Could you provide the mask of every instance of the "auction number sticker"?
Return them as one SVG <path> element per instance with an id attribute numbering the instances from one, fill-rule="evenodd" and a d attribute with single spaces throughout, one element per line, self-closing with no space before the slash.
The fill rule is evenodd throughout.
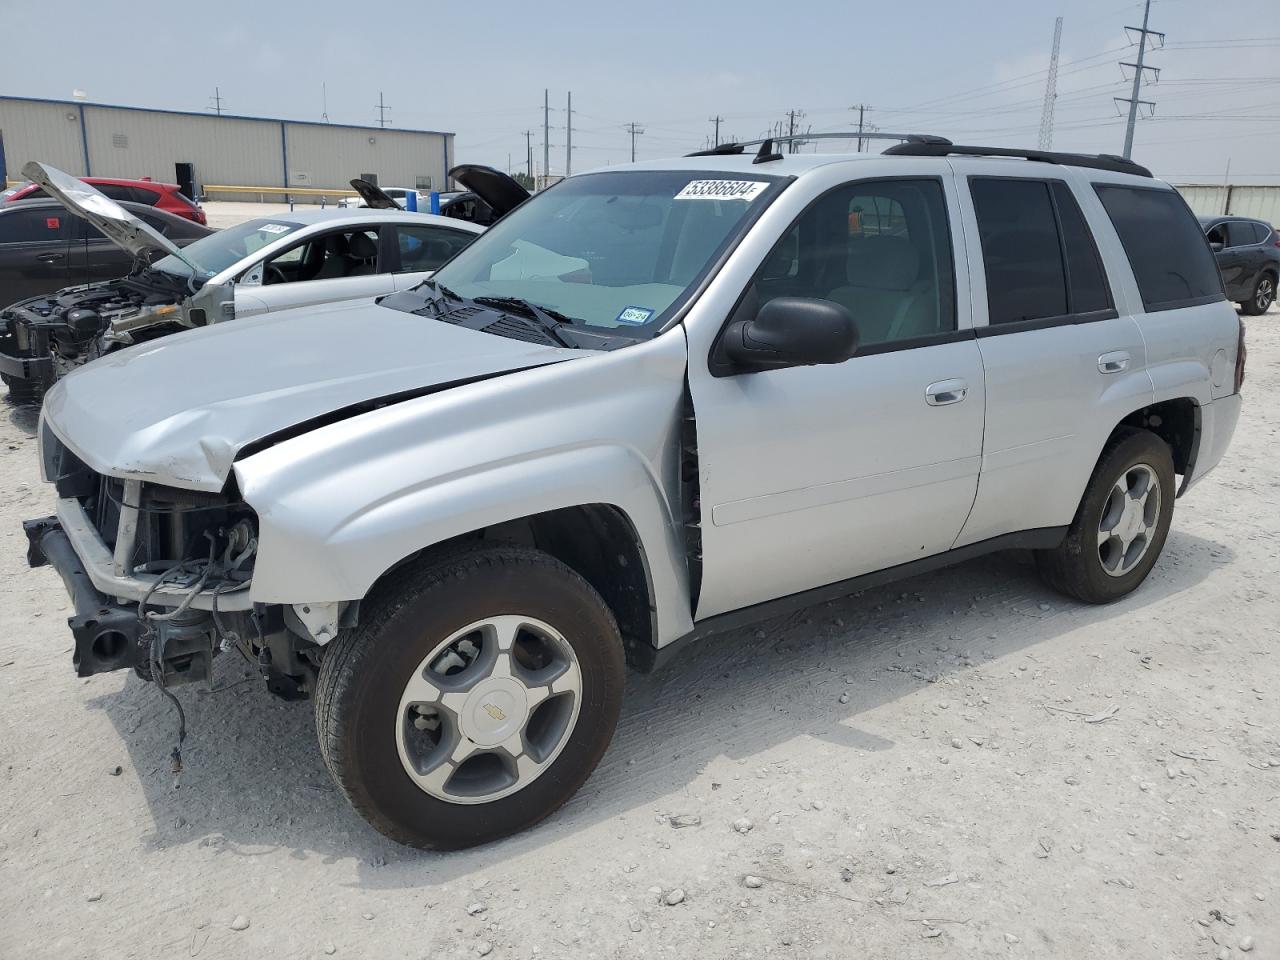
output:
<path id="1" fill-rule="evenodd" d="M 273 234 L 283 234 L 289 231 L 289 226 L 282 224 L 268 223 L 260 227 L 258 231 Z"/>
<path id="2" fill-rule="evenodd" d="M 767 188 L 768 183 L 756 181 L 719 180 L 696 180 L 688 183 L 673 199 L 678 200 L 743 200 L 749 202 L 753 200 Z"/>

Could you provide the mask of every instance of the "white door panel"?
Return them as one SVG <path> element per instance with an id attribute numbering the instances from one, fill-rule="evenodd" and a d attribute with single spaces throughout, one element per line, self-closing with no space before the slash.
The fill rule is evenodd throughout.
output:
<path id="1" fill-rule="evenodd" d="M 253 295 L 265 304 L 270 312 L 302 306 L 390 294 L 394 289 L 393 274 L 375 274 L 365 276 L 304 281 L 267 285 L 255 288 Z"/>
<path id="2" fill-rule="evenodd" d="M 788 369 L 726 378 L 690 378 L 698 426 L 702 508 L 703 579 L 696 620 L 942 552 L 951 547 L 973 502 L 979 470 L 984 407 L 982 362 L 973 339 L 859 357 L 837 365 Z M 927 402 L 926 391 L 933 382 L 961 379 L 969 386 L 963 400 L 937 407 Z"/>

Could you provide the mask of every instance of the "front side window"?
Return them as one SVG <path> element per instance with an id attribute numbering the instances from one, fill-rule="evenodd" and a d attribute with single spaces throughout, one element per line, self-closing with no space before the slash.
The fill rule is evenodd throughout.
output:
<path id="1" fill-rule="evenodd" d="M 1093 185 L 1114 226 L 1128 257 L 1146 310 L 1162 310 L 1213 302 L 1225 298 L 1218 267 L 1198 224 L 1185 202 L 1174 190 L 1099 183 Z"/>
<path id="2" fill-rule="evenodd" d="M 475 239 L 475 235 L 462 231 L 419 225 L 398 224 L 395 228 L 400 256 L 400 267 L 398 273 L 434 271 Z"/>
<path id="3" fill-rule="evenodd" d="M 760 306 L 777 297 L 803 297 L 830 300 L 847 308 L 858 326 L 860 348 L 942 334 L 956 329 L 953 262 L 943 188 L 936 179 L 903 180 L 855 182 L 826 193 L 810 206 L 775 247 L 756 276 L 752 292 Z"/>
<path id="4" fill-rule="evenodd" d="M 274 284 L 365 276 L 378 273 L 378 234 L 376 230 L 339 230 L 313 237 L 265 261 L 262 282 L 267 285 Z"/>
<path id="5" fill-rule="evenodd" d="M 712 269 L 721 253 L 742 234 L 752 215 L 767 206 L 787 182 L 769 174 L 692 171 L 619 171 L 576 176 L 532 197 L 474 241 L 436 274 L 438 283 L 464 298 L 489 297 L 516 298 L 556 311 L 573 324 L 634 336 L 651 336 L 689 297 L 699 281 Z"/>

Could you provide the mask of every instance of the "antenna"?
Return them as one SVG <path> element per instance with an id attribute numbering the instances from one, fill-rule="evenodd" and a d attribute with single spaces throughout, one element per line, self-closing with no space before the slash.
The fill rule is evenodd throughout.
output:
<path id="1" fill-rule="evenodd" d="M 1046 84 L 1039 135 L 1039 149 L 1050 150 L 1052 145 L 1055 104 L 1057 96 L 1056 89 L 1063 18 L 1056 17 L 1051 56 Z"/>
<path id="2" fill-rule="evenodd" d="M 392 108 L 385 104 L 382 91 L 379 91 L 379 103 L 375 106 L 379 113 L 378 122 L 380 127 L 385 128 L 389 122 L 386 117 L 386 111 Z"/>

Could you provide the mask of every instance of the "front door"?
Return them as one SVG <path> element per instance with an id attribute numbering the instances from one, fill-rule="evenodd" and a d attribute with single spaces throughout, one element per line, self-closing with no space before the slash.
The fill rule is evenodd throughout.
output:
<path id="1" fill-rule="evenodd" d="M 815 199 L 786 233 L 751 282 L 733 319 L 777 296 L 819 297 L 845 305 L 859 327 L 860 341 L 854 355 L 842 363 L 722 376 L 712 375 L 703 358 L 690 358 L 689 379 L 696 421 L 703 564 L 696 620 L 944 552 L 952 546 L 973 503 L 980 467 L 984 412 L 984 373 L 971 327 L 967 275 L 955 269 L 955 251 L 964 249 L 953 185 L 948 176 L 849 181 Z"/>
<path id="2" fill-rule="evenodd" d="M 371 226 L 358 228 L 346 227 L 310 237 L 249 270 L 237 286 L 236 317 L 330 302 L 383 295 L 394 291 L 392 276 L 383 269 L 378 227 Z"/>
<path id="3" fill-rule="evenodd" d="M 14 302 L 52 292 L 77 281 L 68 278 L 68 241 L 74 224 L 81 222 L 75 216 L 60 208 L 41 205 L 35 209 L 18 204 L 0 213 L 0 309 Z"/>

